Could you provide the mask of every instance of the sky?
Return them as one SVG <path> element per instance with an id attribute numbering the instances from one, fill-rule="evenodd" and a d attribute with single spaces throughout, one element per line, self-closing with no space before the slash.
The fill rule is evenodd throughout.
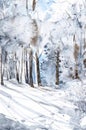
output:
<path id="1" fill-rule="evenodd" d="M 63 16 L 65 12 L 66 14 L 66 10 L 68 12 L 71 5 L 76 3 L 77 5 L 82 4 L 86 1 L 84 0 L 37 0 L 37 4 L 36 8 L 37 12 L 36 10 L 37 14 L 37 16 L 40 20 L 45 21 L 45 20 L 54 21 L 54 23 L 57 19 L 60 20 Z"/>

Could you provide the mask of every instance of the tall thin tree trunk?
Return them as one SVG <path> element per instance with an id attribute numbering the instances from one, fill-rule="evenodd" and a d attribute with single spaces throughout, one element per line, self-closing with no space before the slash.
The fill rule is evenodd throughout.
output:
<path id="1" fill-rule="evenodd" d="M 33 53 L 31 47 L 29 50 L 29 75 L 30 83 L 31 87 L 34 87 L 33 82 L 32 70 L 33 62 Z"/>
<path id="2" fill-rule="evenodd" d="M 21 51 L 20 65 L 20 83 L 22 83 L 23 77 L 23 45 L 21 48 L 22 53 Z"/>
<path id="3" fill-rule="evenodd" d="M 7 80 L 11 79 L 10 78 L 10 74 L 9 65 L 9 55 L 7 53 L 7 65 L 6 63 L 7 69 Z"/>
<path id="4" fill-rule="evenodd" d="M 27 50 L 25 50 L 26 61 L 25 62 L 25 82 L 29 84 L 29 80 L 28 69 L 28 59 Z"/>
<path id="5" fill-rule="evenodd" d="M 59 85 L 59 53 L 61 52 L 57 51 L 56 64 L 56 85 Z"/>
<path id="6" fill-rule="evenodd" d="M 29 79 L 28 72 L 28 61 L 26 61 L 26 73 L 25 80 L 26 78 L 26 83 L 29 83 Z"/>
<path id="7" fill-rule="evenodd" d="M 79 51 L 80 48 L 79 48 L 78 44 L 76 44 L 75 34 L 73 38 L 74 44 L 74 53 L 75 63 L 75 67 L 74 74 L 75 72 L 74 77 L 76 79 L 80 78 L 79 77 L 78 64 Z"/>
<path id="8" fill-rule="evenodd" d="M 32 87 L 34 87 L 33 82 L 32 70 L 33 62 L 33 56 L 32 49 L 31 48 L 27 48 L 25 52 L 26 59 L 25 64 L 25 82 L 31 86 Z"/>
<path id="9" fill-rule="evenodd" d="M 19 83 L 21 83 L 21 62 L 19 58 L 18 63 L 17 69 L 19 76 Z"/>
<path id="10" fill-rule="evenodd" d="M 75 65 L 75 73 L 74 77 L 75 79 L 79 79 L 78 68 L 77 62 Z"/>
<path id="11" fill-rule="evenodd" d="M 19 75 L 19 83 L 22 83 L 23 80 L 23 46 L 21 47 L 21 57 L 19 58 L 19 63 L 18 64 L 20 65 L 17 67 L 17 75 Z M 18 70 L 19 70 L 19 73 L 18 73 Z M 18 77 L 18 76 L 17 77 Z"/>
<path id="12" fill-rule="evenodd" d="M 18 59 L 16 62 L 16 79 L 18 82 L 19 84 L 19 75 L 18 66 L 19 68 L 18 63 Z"/>
<path id="13" fill-rule="evenodd" d="M 3 85 L 4 84 L 3 81 L 3 77 L 2 64 L 2 48 L 0 46 L 0 84 Z"/>
<path id="14" fill-rule="evenodd" d="M 37 81 L 38 86 L 42 85 L 41 84 L 41 80 L 40 73 L 39 60 L 37 53 L 35 53 L 36 61 L 36 69 Z"/>
<path id="15" fill-rule="evenodd" d="M 18 59 L 16 55 L 16 51 L 14 56 L 15 66 L 15 78 L 18 82 L 19 84 L 19 73 L 18 69 L 19 67 L 18 63 Z"/>
<path id="16" fill-rule="evenodd" d="M 36 6 L 36 0 L 33 0 L 32 7 L 33 12 L 34 11 Z"/>

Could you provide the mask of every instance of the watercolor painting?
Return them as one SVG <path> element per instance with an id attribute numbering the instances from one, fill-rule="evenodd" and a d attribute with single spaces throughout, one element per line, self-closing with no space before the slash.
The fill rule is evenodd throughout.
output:
<path id="1" fill-rule="evenodd" d="M 86 130 L 86 0 L 0 0 L 0 130 Z"/>

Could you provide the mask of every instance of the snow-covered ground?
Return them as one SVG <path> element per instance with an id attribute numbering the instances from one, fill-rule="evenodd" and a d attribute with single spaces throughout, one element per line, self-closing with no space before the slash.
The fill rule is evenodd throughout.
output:
<path id="1" fill-rule="evenodd" d="M 18 84 L 14 81 L 5 81 L 5 86 L 0 86 L 0 130 L 25 130 L 71 130 L 86 130 L 86 120 L 85 122 L 86 116 L 86 105 L 84 100 L 82 98 L 81 102 L 77 95 L 80 95 L 77 93 L 79 93 L 81 82 L 71 82 L 66 84 L 67 88 L 64 87 L 63 89 L 57 89 L 46 87 L 38 87 L 32 88 L 25 84 L 21 85 L 22 84 Z M 71 84 L 71 88 L 70 86 Z"/>
<path id="2" fill-rule="evenodd" d="M 33 67 L 32 65 L 33 71 L 33 82 L 36 83 L 36 68 L 35 52 L 37 53 L 39 60 L 41 81 L 43 85 L 45 84 L 49 86 L 42 87 L 42 86 L 33 88 L 26 84 L 19 84 L 14 80 L 8 81 L 4 80 L 4 86 L 0 86 L 0 130 L 86 130 L 86 76 L 82 81 L 78 80 L 73 80 L 74 75 L 75 65 L 77 64 L 76 59 L 74 55 L 76 51 L 75 44 L 79 48 L 77 56 L 78 66 L 78 70 L 84 69 L 82 73 L 86 71 L 83 67 L 82 62 L 86 59 L 85 55 L 86 53 L 85 40 L 86 32 L 85 34 L 86 25 L 85 21 L 86 17 L 86 0 L 36 0 L 36 5 L 34 11 L 32 6 L 33 0 L 27 0 L 27 6 L 25 0 L 4 0 L 0 0 L 0 46 L 2 49 L 2 62 L 3 64 L 1 69 L 4 73 L 4 77 L 10 77 L 15 78 L 16 67 L 18 70 L 18 74 L 20 78 L 23 74 L 21 71 L 23 67 L 26 71 L 28 67 L 25 67 L 26 60 L 29 62 L 27 55 L 29 44 L 32 49 L 33 53 Z M 61 88 L 55 88 L 56 72 L 56 66 L 57 53 L 58 48 L 60 52 L 59 57 L 60 64 L 59 62 L 59 74 L 60 84 Z M 24 67 L 20 65 L 24 62 Z M 71 79 L 73 81 L 67 81 Z M 25 78 L 26 73 L 23 77 Z"/>

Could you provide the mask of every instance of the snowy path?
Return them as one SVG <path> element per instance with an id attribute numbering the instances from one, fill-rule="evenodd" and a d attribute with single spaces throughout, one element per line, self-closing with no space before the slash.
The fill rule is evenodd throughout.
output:
<path id="1" fill-rule="evenodd" d="M 17 85 L 6 81 L 5 84 L 7 84 L 3 87 L 4 86 L 0 86 L 0 113 L 2 113 L 6 115 L 8 117 L 16 121 L 16 120 L 26 125 L 32 130 L 73 130 L 77 129 L 78 130 L 82 130 L 80 127 L 79 121 L 81 121 L 77 118 L 81 117 L 80 114 L 81 114 L 78 110 L 78 109 L 73 103 L 73 102 L 68 101 L 64 90 L 57 90 L 45 87 L 44 89 L 43 87 L 37 88 L 32 88 L 27 85 Z M 40 129 L 37 129 L 38 128 Z"/>

